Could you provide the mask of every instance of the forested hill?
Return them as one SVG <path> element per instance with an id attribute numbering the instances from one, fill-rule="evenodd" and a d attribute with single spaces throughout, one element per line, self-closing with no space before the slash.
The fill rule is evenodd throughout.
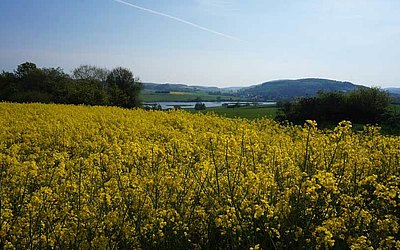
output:
<path id="1" fill-rule="evenodd" d="M 291 99 L 295 97 L 308 97 L 316 95 L 320 91 L 342 91 L 347 92 L 363 86 L 354 84 L 349 82 L 344 82 L 332 80 L 325 79 L 311 78 L 306 79 L 290 80 L 279 80 L 266 82 L 259 85 L 255 85 L 250 87 L 239 90 L 238 93 L 240 96 L 254 99 L 265 100 L 280 100 Z"/>
<path id="2" fill-rule="evenodd" d="M 239 87 L 237 88 L 233 87 L 221 88 L 217 87 L 203 86 L 194 86 L 183 84 L 179 84 L 167 83 L 163 84 L 157 83 L 143 83 L 144 90 L 147 90 L 161 92 L 199 92 L 214 93 L 218 92 L 225 93 L 232 93 L 237 92 L 235 91 L 241 88 Z"/>
<path id="3" fill-rule="evenodd" d="M 385 88 L 385 90 L 392 94 L 395 94 L 400 95 L 400 88 Z"/>

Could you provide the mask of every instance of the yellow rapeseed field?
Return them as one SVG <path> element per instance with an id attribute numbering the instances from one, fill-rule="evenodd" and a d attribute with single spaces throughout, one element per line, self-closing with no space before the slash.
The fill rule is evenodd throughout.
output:
<path id="1" fill-rule="evenodd" d="M 122 109 L 118 108 L 57 105 L 0 103 L 0 249 L 247 249 L 400 249 L 400 137 L 380 135 L 378 127 L 366 127 L 364 132 L 352 132 L 350 122 L 341 122 L 334 131 L 319 131 L 311 120 L 304 126 L 283 126 L 267 119 L 250 121 L 176 111 L 166 112 Z"/>

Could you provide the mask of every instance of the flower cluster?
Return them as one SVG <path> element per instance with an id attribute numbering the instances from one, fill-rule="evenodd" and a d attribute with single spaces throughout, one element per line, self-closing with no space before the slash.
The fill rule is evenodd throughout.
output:
<path id="1" fill-rule="evenodd" d="M 192 249 L 212 248 L 217 249 L 321 249 L 391 249 L 400 248 L 400 138 L 381 135 L 376 127 L 366 127 L 363 132 L 352 132 L 350 122 L 342 122 L 333 131 L 319 131 L 314 121 L 309 121 L 303 126 L 284 126 L 267 119 L 252 121 L 222 118 L 212 115 L 192 114 L 182 111 L 163 112 L 159 111 L 127 110 L 118 108 L 57 105 L 0 103 L 0 249 L 39 249 L 43 248 L 110 249 Z"/>

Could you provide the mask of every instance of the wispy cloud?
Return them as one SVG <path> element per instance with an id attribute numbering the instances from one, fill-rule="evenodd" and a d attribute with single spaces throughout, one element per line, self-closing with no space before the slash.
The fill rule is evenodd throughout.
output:
<path id="1" fill-rule="evenodd" d="M 242 41 L 241 39 L 221 32 L 216 31 L 212 29 L 199 25 L 183 19 L 167 14 L 154 10 L 142 7 L 125 1 L 119 0 L 113 0 L 113 1 L 144 11 L 153 14 L 161 16 L 180 22 L 196 28 L 207 32 L 233 40 L 238 41 Z"/>

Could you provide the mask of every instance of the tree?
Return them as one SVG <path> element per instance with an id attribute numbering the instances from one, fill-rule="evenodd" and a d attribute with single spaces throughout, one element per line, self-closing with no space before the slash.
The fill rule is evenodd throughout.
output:
<path id="1" fill-rule="evenodd" d="M 64 91 L 66 85 L 70 84 L 72 81 L 69 75 L 65 73 L 64 72 L 62 68 L 58 67 L 56 68 L 42 68 L 41 70 L 44 77 L 42 84 L 41 83 L 42 87 L 41 91 L 49 94 L 52 95 L 53 102 L 59 103 L 63 98 L 63 89 Z"/>
<path id="2" fill-rule="evenodd" d="M 15 74 L 17 82 L 21 87 L 23 91 L 40 91 L 44 89 L 45 89 L 44 82 L 43 84 L 44 80 L 45 77 L 41 69 L 37 68 L 36 64 L 29 62 L 25 62 L 25 63 L 18 65 L 16 71 L 15 69 Z"/>
<path id="3" fill-rule="evenodd" d="M 139 107 L 141 105 L 139 97 L 140 92 L 143 86 L 139 79 L 134 77 L 133 73 L 129 69 L 118 67 L 111 71 L 107 78 L 107 92 L 109 96 L 109 100 L 111 105 L 119 106 L 127 108 Z"/>
<path id="4" fill-rule="evenodd" d="M 36 64 L 29 62 L 25 62 L 25 63 L 18 65 L 16 71 L 15 69 L 15 74 L 17 78 L 21 79 L 25 78 L 39 70 L 36 65 Z"/>
<path id="5" fill-rule="evenodd" d="M 350 119 L 350 116 L 348 114 L 346 102 L 346 93 L 337 91 L 330 92 L 326 92 L 322 91 L 323 92 L 318 92 L 317 97 L 317 102 L 314 108 L 314 113 L 316 118 L 322 121 L 327 121 L 335 123 L 339 123 L 341 121 Z"/>
<path id="6" fill-rule="evenodd" d="M 111 73 L 108 69 L 90 65 L 82 65 L 72 70 L 72 78 L 76 80 L 81 80 L 98 81 L 103 83 L 107 81 L 107 76 Z"/>
<path id="7" fill-rule="evenodd" d="M 15 77 L 13 73 L 5 72 L 3 71 L 0 75 L 0 101 L 11 101 L 11 97 L 17 92 L 18 87 L 16 83 L 15 82 Z"/>
<path id="8" fill-rule="evenodd" d="M 82 65 L 72 71 L 72 77 L 65 73 L 60 67 L 54 68 L 38 68 L 35 63 L 27 62 L 18 66 L 14 72 L 4 72 L 0 73 L 0 101 L 29 102 L 86 104 L 91 105 L 114 105 L 129 108 L 140 106 L 139 94 L 142 88 L 142 84 L 133 76 L 132 72 L 127 69 L 119 67 L 112 71 L 94 66 L 86 65 Z"/>
<path id="9" fill-rule="evenodd" d="M 76 104 L 99 105 L 104 105 L 108 104 L 108 98 L 106 93 L 103 88 L 103 87 L 99 81 L 79 80 L 71 80 L 71 82 L 66 85 L 64 96 L 65 98 L 64 103 Z"/>
<path id="10" fill-rule="evenodd" d="M 376 87 L 370 88 L 360 88 L 351 92 L 348 96 L 347 104 L 348 106 L 347 110 L 350 112 L 350 116 L 357 122 L 367 123 L 377 123 L 381 118 L 388 108 L 391 101 L 389 93 L 381 89 Z"/>
<path id="11" fill-rule="evenodd" d="M 367 123 L 372 124 L 381 122 L 384 115 L 388 110 L 390 102 L 390 97 L 388 93 L 378 88 L 359 88 L 348 93 L 338 92 L 320 92 L 316 97 L 300 98 L 290 103 L 284 103 L 279 105 L 282 113 L 277 117 L 281 120 L 288 120 L 297 124 L 302 124 L 307 119 L 315 120 L 320 124 L 331 124 L 339 122 L 342 120 L 349 120 L 355 123 Z"/>
<path id="12" fill-rule="evenodd" d="M 105 87 L 107 78 L 110 73 L 108 69 L 90 65 L 82 65 L 72 70 L 72 77 L 74 81 L 69 88 L 67 92 L 69 94 L 68 98 L 70 103 L 77 103 L 93 105 L 108 105 L 108 98 Z"/>
<path id="13" fill-rule="evenodd" d="M 205 104 L 201 102 L 197 102 L 194 107 L 196 111 L 197 110 L 205 110 L 206 109 L 206 105 Z"/>

